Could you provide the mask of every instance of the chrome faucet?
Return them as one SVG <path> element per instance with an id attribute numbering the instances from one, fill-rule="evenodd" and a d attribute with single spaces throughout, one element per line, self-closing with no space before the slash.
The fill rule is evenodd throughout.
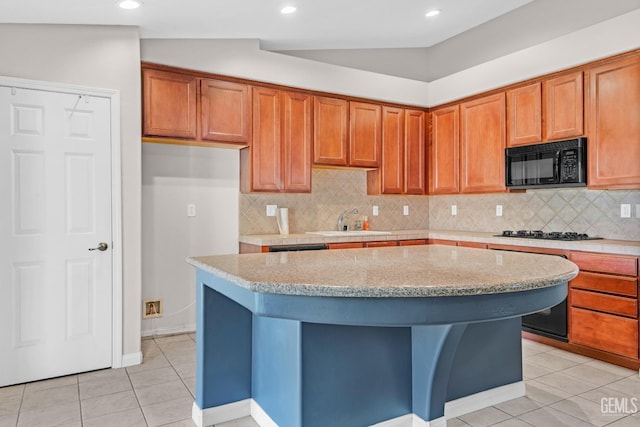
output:
<path id="1" fill-rule="evenodd" d="M 350 211 L 346 210 L 341 213 L 338 218 L 338 222 L 337 227 L 338 227 L 338 231 L 345 231 L 344 220 L 350 215 L 358 214 L 359 212 L 357 208 L 354 208 Z"/>

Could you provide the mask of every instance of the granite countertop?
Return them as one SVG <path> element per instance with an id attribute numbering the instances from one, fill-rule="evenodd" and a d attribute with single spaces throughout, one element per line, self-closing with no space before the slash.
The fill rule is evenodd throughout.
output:
<path id="1" fill-rule="evenodd" d="M 323 236 L 308 234 L 295 234 L 283 235 L 277 234 L 243 235 L 239 236 L 239 242 L 261 246 L 347 242 L 419 239 L 433 239 L 456 240 L 492 244 L 502 244 L 507 245 L 582 251 L 640 256 L 640 241 L 634 241 L 601 239 L 603 240 L 575 241 L 562 241 L 519 238 L 495 237 L 501 232 L 474 232 L 450 230 L 395 230 L 383 235 L 343 236 Z"/>
<path id="2" fill-rule="evenodd" d="M 435 245 L 355 249 L 323 251 L 289 252 L 209 256 L 188 258 L 187 263 L 257 293 L 335 297 L 430 297 L 492 294 L 530 290 L 558 285 L 566 282 L 577 275 L 578 269 L 576 265 L 560 257 L 534 254 L 489 251 L 470 248 Z"/>

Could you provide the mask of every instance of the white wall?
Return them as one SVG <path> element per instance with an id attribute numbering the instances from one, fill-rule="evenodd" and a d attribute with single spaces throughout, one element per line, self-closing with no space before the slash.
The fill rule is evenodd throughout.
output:
<path id="1" fill-rule="evenodd" d="M 29 79 L 119 90 L 121 102 L 122 184 L 123 256 L 123 353 L 135 356 L 140 350 L 141 287 L 140 248 L 140 217 L 141 111 L 139 56 L 139 40 L 137 29 L 132 27 L 0 24 L 0 75 Z"/>
<path id="2" fill-rule="evenodd" d="M 164 317 L 142 320 L 142 336 L 195 330 L 195 269 L 184 261 L 189 256 L 238 253 L 239 150 L 230 149 L 191 147 L 144 143 L 143 147 L 142 178 L 142 299 L 153 299 L 162 298 L 164 302 Z M 196 204 L 196 217 L 187 217 L 187 204 Z"/>
<path id="3" fill-rule="evenodd" d="M 434 106 L 545 74 L 579 65 L 627 51 L 640 48 L 640 9 L 552 40 L 479 65 L 434 81 L 429 83 L 429 106 Z"/>

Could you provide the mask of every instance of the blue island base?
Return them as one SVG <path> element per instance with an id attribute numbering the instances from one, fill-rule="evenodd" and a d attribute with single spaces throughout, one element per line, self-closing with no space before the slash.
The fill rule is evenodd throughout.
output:
<path id="1" fill-rule="evenodd" d="M 423 426 L 446 426 L 446 419 L 524 395 L 521 360 L 520 317 L 481 322 L 434 325 L 429 324 L 397 326 L 331 324 L 266 316 L 257 308 L 250 292 L 229 286 L 223 279 L 199 271 L 198 284 L 196 400 L 192 417 L 198 426 L 206 426 L 251 415 L 260 426 L 298 427 Z"/>

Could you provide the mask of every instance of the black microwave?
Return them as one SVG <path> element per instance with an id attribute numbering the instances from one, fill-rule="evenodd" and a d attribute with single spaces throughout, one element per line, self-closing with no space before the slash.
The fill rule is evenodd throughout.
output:
<path id="1" fill-rule="evenodd" d="M 505 149 L 505 169 L 506 187 L 515 189 L 538 188 L 579 187 L 587 185 L 586 172 L 586 138 L 582 138 L 509 148 Z"/>

